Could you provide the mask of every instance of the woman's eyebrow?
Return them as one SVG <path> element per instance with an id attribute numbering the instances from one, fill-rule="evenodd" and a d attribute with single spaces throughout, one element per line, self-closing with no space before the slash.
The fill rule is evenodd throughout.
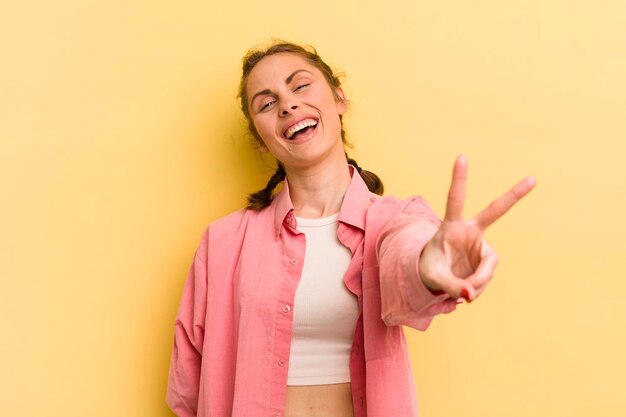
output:
<path id="1" fill-rule="evenodd" d="M 293 73 L 286 78 L 285 83 L 288 84 L 291 82 L 294 76 L 301 72 L 306 72 L 312 75 L 313 75 L 311 72 L 305 69 L 300 69 L 293 72 Z"/>
<path id="2" fill-rule="evenodd" d="M 301 72 L 306 72 L 312 75 L 314 74 L 305 69 L 298 69 L 292 73 L 285 79 L 285 83 L 287 84 L 291 83 L 291 82 L 296 75 Z M 263 90 L 258 92 L 253 95 L 250 102 L 252 106 L 252 104 L 257 97 L 263 95 L 268 95 L 272 94 L 271 90 L 267 89 Z"/>
<path id="3" fill-rule="evenodd" d="M 257 97 L 263 95 L 270 95 L 272 94 L 271 90 L 267 89 L 264 89 L 264 90 L 257 92 L 252 98 L 250 102 L 250 105 L 252 105 Z"/>

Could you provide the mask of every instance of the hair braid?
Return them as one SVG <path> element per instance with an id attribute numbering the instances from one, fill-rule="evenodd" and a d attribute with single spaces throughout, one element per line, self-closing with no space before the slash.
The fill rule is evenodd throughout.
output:
<path id="1" fill-rule="evenodd" d="M 384 194 L 384 187 L 382 182 L 378 176 L 372 172 L 362 169 L 355 160 L 346 155 L 347 162 L 355 167 L 358 173 L 362 178 L 366 184 L 370 192 L 380 195 Z"/>
<path id="2" fill-rule="evenodd" d="M 278 162 L 278 167 L 268 182 L 265 188 L 249 195 L 247 209 L 260 210 L 271 205 L 273 191 L 279 183 L 283 181 L 286 177 L 286 173 L 282 164 L 283 163 Z"/>

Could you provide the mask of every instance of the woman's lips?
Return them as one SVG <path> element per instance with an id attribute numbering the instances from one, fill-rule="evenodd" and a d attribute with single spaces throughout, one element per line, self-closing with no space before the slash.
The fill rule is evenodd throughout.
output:
<path id="1" fill-rule="evenodd" d="M 298 133 L 293 135 L 290 139 L 286 139 L 291 143 L 298 144 L 307 141 L 315 136 L 317 129 L 318 125 L 314 125 L 307 128 L 306 128 L 301 131 L 299 131 L 303 133 Z"/>
<path id="2" fill-rule="evenodd" d="M 295 123 L 286 129 L 283 134 L 288 140 L 292 140 L 293 136 L 298 132 L 307 128 L 308 127 L 314 127 L 318 124 L 318 120 L 313 118 L 307 117 Z"/>

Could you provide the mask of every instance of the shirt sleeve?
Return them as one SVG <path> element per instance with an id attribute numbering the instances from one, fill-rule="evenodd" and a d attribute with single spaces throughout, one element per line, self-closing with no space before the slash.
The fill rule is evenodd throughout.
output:
<path id="1" fill-rule="evenodd" d="M 180 417 L 196 417 L 197 413 L 200 379 L 200 374 L 204 336 L 204 327 L 206 311 L 207 293 L 207 259 L 206 255 L 208 238 L 208 228 L 197 251 L 187 277 L 175 324 L 175 333 L 169 373 L 166 401 L 173 412 Z"/>
<path id="2" fill-rule="evenodd" d="M 421 330 L 426 330 L 435 315 L 455 310 L 457 302 L 446 294 L 433 294 L 424 284 L 419 274 L 418 262 L 423 249 L 437 230 L 441 222 L 426 202 L 420 196 L 410 199 L 404 210 L 394 216 L 383 228 L 378 238 L 376 247 L 378 260 L 381 291 L 381 317 L 388 326 L 397 325 L 405 325 Z"/>

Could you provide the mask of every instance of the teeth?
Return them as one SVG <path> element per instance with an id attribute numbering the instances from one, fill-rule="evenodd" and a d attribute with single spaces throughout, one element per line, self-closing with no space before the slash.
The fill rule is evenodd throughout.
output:
<path id="1" fill-rule="evenodd" d="M 295 133 L 307 127 L 313 126 L 317 126 L 317 121 L 313 119 L 306 119 L 289 128 L 286 132 L 286 138 L 291 139 Z"/>

